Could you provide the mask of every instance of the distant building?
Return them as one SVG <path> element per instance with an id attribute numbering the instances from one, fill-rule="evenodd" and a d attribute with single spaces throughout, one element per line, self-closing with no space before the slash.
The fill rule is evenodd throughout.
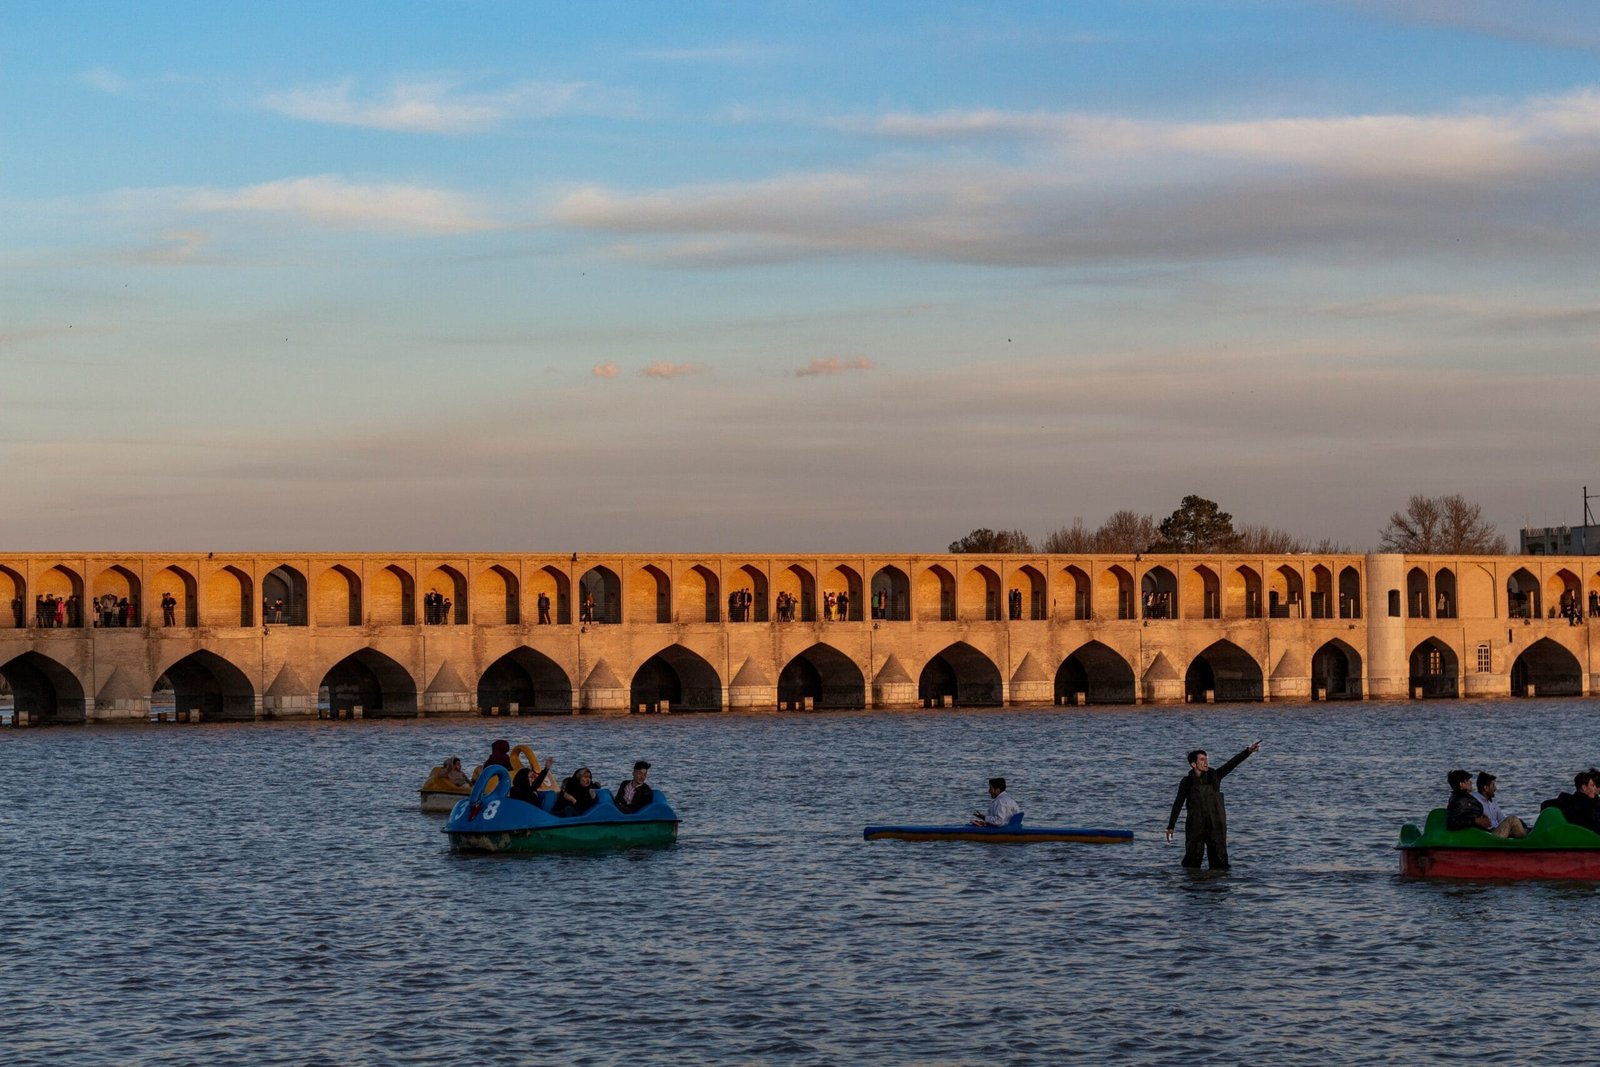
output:
<path id="1" fill-rule="evenodd" d="M 1535 528 L 1526 526 L 1520 533 L 1520 552 L 1524 555 L 1580 555 L 1600 554 L 1600 525 L 1579 525 Z"/>

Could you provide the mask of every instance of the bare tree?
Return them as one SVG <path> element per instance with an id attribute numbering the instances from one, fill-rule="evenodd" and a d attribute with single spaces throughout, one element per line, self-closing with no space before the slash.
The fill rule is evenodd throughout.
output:
<path id="1" fill-rule="evenodd" d="M 1263 524 L 1242 524 L 1235 528 L 1234 550 L 1251 554 L 1286 554 L 1306 551 L 1304 543 L 1297 537 L 1285 530 Z"/>
<path id="2" fill-rule="evenodd" d="M 1059 554 L 1087 554 L 1096 551 L 1096 535 L 1086 527 L 1081 517 L 1076 517 L 1071 526 L 1059 527 L 1045 535 L 1041 544 L 1041 550 L 1046 553 Z"/>
<path id="3" fill-rule="evenodd" d="M 1135 553 L 1147 551 L 1159 538 L 1157 526 L 1152 516 L 1136 512 L 1130 509 L 1122 509 L 1113 513 L 1094 533 L 1095 550 L 1102 552 Z"/>
<path id="4" fill-rule="evenodd" d="M 1507 540 L 1481 515 L 1481 507 L 1458 494 L 1436 497 L 1415 494 L 1409 499 L 1406 510 L 1392 514 L 1388 524 L 1381 532 L 1381 547 L 1386 550 L 1414 554 L 1504 554 L 1508 551 Z"/>

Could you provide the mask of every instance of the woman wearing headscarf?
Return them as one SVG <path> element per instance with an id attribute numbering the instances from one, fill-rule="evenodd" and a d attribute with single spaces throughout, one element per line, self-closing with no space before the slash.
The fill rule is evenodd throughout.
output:
<path id="1" fill-rule="evenodd" d="M 468 787 L 471 783 L 464 770 L 460 757 L 452 756 L 443 763 L 443 776 L 450 784 L 460 787 Z"/>
<path id="2" fill-rule="evenodd" d="M 482 766 L 486 768 L 490 766 L 500 766 L 511 770 L 510 747 L 509 741 L 501 739 L 493 742 L 491 754 Z"/>
<path id="3" fill-rule="evenodd" d="M 556 802 L 555 814 L 565 816 L 574 816 L 583 814 L 595 805 L 597 797 L 590 770 L 586 767 L 580 767 L 562 783 Z"/>

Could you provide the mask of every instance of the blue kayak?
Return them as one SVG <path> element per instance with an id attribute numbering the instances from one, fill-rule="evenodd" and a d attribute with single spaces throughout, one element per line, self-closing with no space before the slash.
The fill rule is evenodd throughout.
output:
<path id="1" fill-rule="evenodd" d="M 966 825 L 944 826 L 879 825 L 867 826 L 863 832 L 863 840 L 966 841 L 999 844 L 1020 844 L 1044 842 L 1063 842 L 1101 844 L 1130 842 L 1133 838 L 1132 830 L 1066 827 L 1024 827 L 1020 812 L 1007 825 L 998 827 Z"/>

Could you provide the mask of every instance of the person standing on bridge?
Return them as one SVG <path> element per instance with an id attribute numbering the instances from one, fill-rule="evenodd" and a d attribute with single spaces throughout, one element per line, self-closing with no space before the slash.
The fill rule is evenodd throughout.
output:
<path id="1" fill-rule="evenodd" d="M 1187 804 L 1185 824 L 1185 851 L 1181 865 L 1187 868 L 1200 868 L 1203 852 L 1212 870 L 1226 870 L 1230 867 L 1226 845 L 1226 812 L 1220 782 L 1251 754 L 1260 749 L 1258 740 L 1218 768 L 1209 768 L 1207 752 L 1197 749 L 1187 754 L 1190 771 L 1180 782 L 1165 832 L 1167 841 L 1171 842 L 1179 814 Z"/>

